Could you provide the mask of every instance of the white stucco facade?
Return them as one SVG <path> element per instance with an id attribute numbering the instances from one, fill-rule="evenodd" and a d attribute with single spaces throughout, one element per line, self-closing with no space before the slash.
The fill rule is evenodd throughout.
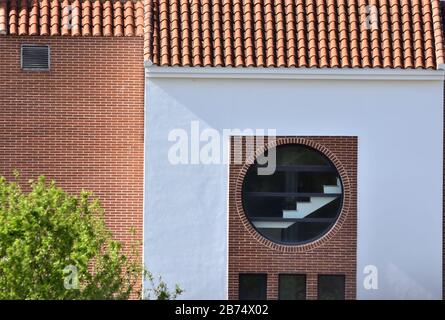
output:
<path id="1" fill-rule="evenodd" d="M 276 129 L 276 135 L 309 136 L 358 136 L 358 188 L 357 299 L 407 299 L 411 298 L 442 299 L 442 230 L 443 130 L 443 79 L 437 75 L 428 77 L 399 74 L 393 77 L 381 75 L 378 79 L 373 74 L 354 77 L 336 76 L 259 76 L 242 77 L 222 75 L 182 77 L 176 74 L 166 78 L 155 69 L 151 78 L 149 66 L 146 81 L 146 116 L 144 210 L 144 259 L 147 266 L 153 273 L 162 275 L 169 285 L 180 284 L 185 290 L 182 299 L 227 299 L 227 219 L 228 169 L 226 164 L 203 164 L 171 165 L 167 154 L 174 143 L 167 138 L 173 129 L 183 129 L 190 134 L 191 121 L 199 121 L 200 130 L 211 128 L 221 131 L 225 129 Z M 368 265 L 375 265 L 378 269 L 378 290 L 366 290 L 363 286 L 363 269 Z"/>

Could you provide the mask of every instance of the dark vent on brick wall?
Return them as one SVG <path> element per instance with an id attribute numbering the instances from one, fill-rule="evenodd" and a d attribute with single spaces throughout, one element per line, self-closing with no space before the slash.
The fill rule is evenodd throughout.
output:
<path id="1" fill-rule="evenodd" d="M 48 45 L 22 45 L 21 50 L 21 68 L 25 70 L 31 70 L 42 71 L 49 70 L 50 66 L 50 51 Z"/>

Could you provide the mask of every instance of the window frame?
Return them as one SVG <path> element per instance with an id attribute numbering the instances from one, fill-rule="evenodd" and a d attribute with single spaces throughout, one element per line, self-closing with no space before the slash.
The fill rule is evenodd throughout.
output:
<path id="1" fill-rule="evenodd" d="M 265 298 L 266 299 L 253 299 L 255 300 L 267 300 L 267 296 L 268 278 L 268 273 L 256 273 L 249 272 L 245 273 L 239 273 L 238 276 L 238 300 L 252 300 L 252 299 L 248 299 L 242 298 L 241 293 L 241 277 L 246 276 L 259 276 L 263 277 L 264 282 L 262 284 L 261 289 L 264 290 Z"/>
<path id="2" fill-rule="evenodd" d="M 344 274 L 318 274 L 317 279 L 317 300 L 346 300 L 346 275 Z M 321 295 L 320 288 L 320 278 L 322 278 L 323 277 L 332 277 L 341 278 L 343 279 L 342 284 L 343 282 L 343 295 L 342 299 L 320 299 L 320 293 Z"/>
<path id="3" fill-rule="evenodd" d="M 306 274 L 300 273 L 279 273 L 278 276 L 278 300 L 282 300 L 286 301 L 287 300 L 291 301 L 302 300 L 307 300 L 307 280 L 308 278 Z M 281 294 L 281 281 L 280 281 L 282 276 L 300 276 L 304 278 L 304 299 L 282 299 Z"/>
<path id="4" fill-rule="evenodd" d="M 331 231 L 339 220 L 343 211 L 345 196 L 345 188 L 340 171 L 331 159 L 326 154 L 314 147 L 301 143 L 288 142 L 290 143 L 286 143 L 277 145 L 264 149 L 263 153 L 268 152 L 269 149 L 295 145 L 296 146 L 300 146 L 315 152 L 318 153 L 337 174 L 342 191 L 340 196 L 340 204 L 335 216 L 332 220 L 332 223 L 327 227 L 325 231 L 316 236 L 306 240 L 297 242 L 289 242 L 279 241 L 267 236 L 256 227 L 246 209 L 246 197 L 247 199 L 246 190 L 247 178 L 250 170 L 254 170 L 257 166 L 256 157 L 253 163 L 248 167 L 243 179 L 241 190 L 241 200 L 243 212 L 247 220 L 254 230 L 263 238 L 273 243 L 285 246 L 291 246 L 295 247 L 302 246 L 315 242 L 323 237 Z M 306 218 L 307 220 L 302 219 L 301 222 L 310 222 L 314 223 L 314 218 Z M 278 192 L 262 192 L 265 194 L 267 193 L 272 194 L 278 194 Z M 302 196 L 306 195 L 310 195 L 310 193 L 305 194 L 301 193 Z M 295 165 L 295 167 L 302 167 L 302 165 Z M 284 217 L 282 220 L 286 221 Z M 293 195 L 296 196 L 297 192 Z"/>

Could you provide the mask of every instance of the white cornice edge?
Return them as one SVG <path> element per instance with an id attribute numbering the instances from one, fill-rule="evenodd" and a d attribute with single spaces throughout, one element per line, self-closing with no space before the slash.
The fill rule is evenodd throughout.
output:
<path id="1" fill-rule="evenodd" d="M 377 69 L 365 68 L 361 69 L 357 68 L 352 69 L 340 68 L 255 68 L 251 67 L 247 68 L 221 67 L 161 67 L 145 62 L 145 74 L 147 78 L 184 78 L 207 79 L 282 79 L 287 80 L 291 79 L 302 80 L 381 80 L 409 80 L 414 81 L 429 80 L 444 80 L 445 70 L 405 69 Z"/>
<path id="2" fill-rule="evenodd" d="M 445 64 L 438 64 L 437 67 L 438 70 L 445 71 Z"/>

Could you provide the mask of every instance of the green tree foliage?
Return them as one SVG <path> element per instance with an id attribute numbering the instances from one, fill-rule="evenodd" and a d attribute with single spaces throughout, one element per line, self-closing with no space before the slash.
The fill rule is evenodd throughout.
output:
<path id="1" fill-rule="evenodd" d="M 82 191 L 79 196 L 72 196 L 52 182 L 46 183 L 44 176 L 30 183 L 30 191 L 25 193 L 17 182 L 8 182 L 5 178 L 0 177 L 0 299 L 128 299 L 132 293 L 141 296 L 140 280 L 143 274 L 147 276 L 152 288 L 152 299 L 172 299 L 182 292 L 178 286 L 173 294 L 169 292 L 164 282 L 155 283 L 153 276 L 142 268 L 142 264 L 136 261 L 141 259 L 130 259 L 125 253 L 120 242 L 113 239 L 104 222 L 104 212 L 99 203 L 89 192 Z"/>

